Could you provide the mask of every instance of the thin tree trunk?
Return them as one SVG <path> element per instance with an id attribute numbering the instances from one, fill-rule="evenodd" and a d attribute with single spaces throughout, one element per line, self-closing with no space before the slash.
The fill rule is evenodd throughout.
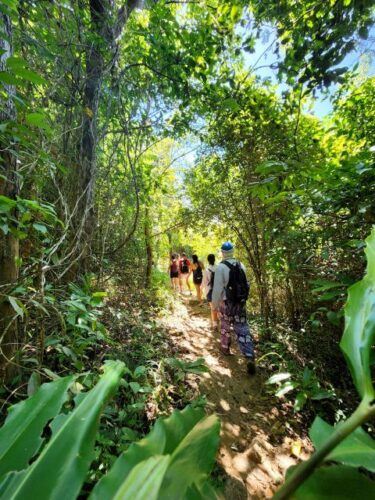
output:
<path id="1" fill-rule="evenodd" d="M 80 199 L 78 214 L 75 224 L 75 237 L 79 237 L 79 245 L 76 253 L 81 256 L 80 260 L 84 270 L 88 267 L 88 255 L 95 227 L 95 216 L 93 206 L 94 201 L 97 161 L 96 155 L 98 143 L 97 123 L 103 78 L 112 65 L 117 48 L 117 41 L 128 19 L 131 12 L 138 4 L 138 0 L 126 0 L 114 16 L 116 3 L 112 0 L 90 0 L 89 4 L 91 24 L 90 36 L 92 40 L 86 55 L 86 74 L 83 99 L 82 130 L 79 154 L 78 194 L 77 198 Z M 108 53 L 112 59 L 105 68 L 104 54 Z"/>
<path id="2" fill-rule="evenodd" d="M 153 261 L 153 251 L 151 235 L 150 226 L 149 209 L 150 208 L 146 207 L 145 215 L 144 232 L 145 237 L 146 255 L 147 259 L 146 264 L 146 268 L 145 287 L 148 288 L 151 286 L 151 281 Z"/>
<path id="3" fill-rule="evenodd" d="M 0 378 L 6 377 L 11 371 L 10 361 L 18 346 L 18 337 L 17 322 L 15 318 L 15 312 L 6 297 L 16 283 L 18 276 L 19 240 L 9 233 L 5 235 L 0 230 L 0 345 L 1 349 L 0 356 Z M 0 195 L 16 200 L 18 192 L 18 184 L 16 172 L 17 166 L 16 158 L 14 154 L 14 145 L 6 144 L 0 144 Z M 12 26 L 10 17 L 0 12 L 0 22 L 6 34 L 6 39 L 0 39 L 0 49 L 5 52 L 0 55 L 0 71 L 6 71 L 6 60 L 13 55 L 12 36 Z M 16 109 L 13 102 L 15 91 L 14 86 L 4 85 L 7 96 L 0 99 L 0 122 L 16 121 Z M 12 217 L 16 217 L 16 213 L 12 213 Z"/>

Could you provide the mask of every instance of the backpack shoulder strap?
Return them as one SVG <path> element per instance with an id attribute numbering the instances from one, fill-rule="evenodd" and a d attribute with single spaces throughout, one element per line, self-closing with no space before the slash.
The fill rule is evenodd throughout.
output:
<path id="1" fill-rule="evenodd" d="M 227 261 L 223 260 L 225 261 L 222 261 L 223 264 L 227 266 L 230 270 L 234 268 L 235 266 L 235 264 L 232 264 Z"/>

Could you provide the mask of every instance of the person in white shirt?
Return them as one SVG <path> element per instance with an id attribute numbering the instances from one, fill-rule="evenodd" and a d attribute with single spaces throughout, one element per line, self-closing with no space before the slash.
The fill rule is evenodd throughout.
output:
<path id="1" fill-rule="evenodd" d="M 203 284 L 202 284 L 206 298 L 211 308 L 211 324 L 212 328 L 216 330 L 218 326 L 218 315 L 217 311 L 212 308 L 212 295 L 214 283 L 216 268 L 217 270 L 217 265 L 215 265 L 215 254 L 209 254 L 207 258 L 208 266 L 204 273 Z"/>
<path id="2" fill-rule="evenodd" d="M 221 352 L 226 355 L 230 355 L 231 333 L 231 328 L 233 328 L 237 338 L 239 349 L 247 361 L 247 370 L 250 375 L 254 375 L 256 370 L 255 363 L 255 357 L 253 343 L 246 317 L 246 301 L 248 296 L 249 288 L 243 264 L 234 258 L 234 245 L 230 242 L 224 242 L 221 248 L 223 260 L 217 267 L 216 271 L 212 296 L 212 308 L 216 311 L 218 311 L 221 322 Z M 235 276 L 236 282 L 233 282 Z"/>

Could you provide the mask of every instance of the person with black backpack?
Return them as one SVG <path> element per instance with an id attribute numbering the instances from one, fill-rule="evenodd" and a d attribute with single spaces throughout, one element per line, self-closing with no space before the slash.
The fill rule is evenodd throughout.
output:
<path id="1" fill-rule="evenodd" d="M 193 272 L 193 282 L 195 286 L 197 294 L 197 298 L 200 305 L 204 304 L 203 303 L 202 296 L 202 291 L 203 273 L 204 267 L 203 263 L 199 260 L 197 255 L 193 254 L 192 257 L 193 262 L 191 267 Z"/>
<path id="2" fill-rule="evenodd" d="M 202 286 L 205 292 L 206 298 L 211 308 L 211 326 L 215 331 L 218 326 L 218 313 L 212 307 L 212 295 L 214 284 L 215 274 L 217 267 L 215 263 L 215 255 L 210 253 L 207 257 L 208 264 L 207 268 L 204 273 L 203 281 Z"/>
<path id="3" fill-rule="evenodd" d="M 224 242 L 221 248 L 223 259 L 216 269 L 212 299 L 212 305 L 213 309 L 219 311 L 221 323 L 221 352 L 226 355 L 230 355 L 231 333 L 231 328 L 233 328 L 236 335 L 239 347 L 241 352 L 247 360 L 247 370 L 250 375 L 255 374 L 256 369 L 253 342 L 247 321 L 246 312 L 246 304 L 249 294 L 249 284 L 247 280 L 245 269 L 242 263 L 234 258 L 234 245 L 230 242 Z"/>
<path id="4" fill-rule="evenodd" d="M 179 283 L 180 293 L 184 292 L 183 291 L 183 278 L 185 281 L 191 296 L 191 290 L 189 280 L 192 271 L 191 270 L 191 264 L 185 253 L 182 253 L 179 262 Z"/>

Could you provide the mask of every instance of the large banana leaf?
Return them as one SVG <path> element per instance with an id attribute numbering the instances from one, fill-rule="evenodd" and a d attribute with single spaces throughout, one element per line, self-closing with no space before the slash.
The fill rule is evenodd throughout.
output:
<path id="1" fill-rule="evenodd" d="M 39 449 L 43 441 L 41 437 L 43 429 L 50 419 L 56 416 L 67 397 L 67 390 L 74 377 L 71 376 L 58 379 L 49 383 L 43 384 L 33 396 L 17 404 L 10 409 L 9 414 L 3 426 L 0 430 L 0 477 L 9 472 L 21 470 L 27 466 L 29 461 Z"/>
<path id="2" fill-rule="evenodd" d="M 375 442 L 362 428 L 358 428 L 331 451 L 332 452 L 326 457 L 326 461 L 335 461 L 347 465 L 355 467 L 364 467 L 375 473 Z M 335 429 L 319 417 L 316 417 L 310 429 L 310 437 L 316 449 L 319 450 Z"/>
<path id="3" fill-rule="evenodd" d="M 126 499 L 137 500 L 156 500 L 158 497 L 161 484 L 170 461 L 170 456 L 154 456 L 138 464 L 130 473 L 112 500 L 122 500 Z"/>
<path id="4" fill-rule="evenodd" d="M 370 479 L 355 468 L 343 466 L 325 466 L 318 469 L 291 495 L 290 500 L 353 500 L 358 499 L 369 500 L 375 496 L 375 482 Z"/>
<path id="5" fill-rule="evenodd" d="M 119 384 L 121 376 L 125 369 L 124 363 L 118 361 L 108 363 L 104 369 L 104 373 L 97 384 L 71 413 L 63 420 L 37 460 L 27 469 L 19 473 L 11 473 L 0 486 L 0 498 L 8 500 L 18 499 L 37 500 L 49 500 L 66 498 L 72 500 L 77 496 L 84 481 L 90 464 L 93 458 L 94 444 L 102 407 L 106 400 L 115 390 Z"/>
<path id="6" fill-rule="evenodd" d="M 204 411 L 200 409 L 188 407 L 181 411 L 176 411 L 169 417 L 165 419 L 159 419 L 156 423 L 152 431 L 143 439 L 137 443 L 132 444 L 127 451 L 120 456 L 106 476 L 99 481 L 90 496 L 90 500 L 100 500 L 112 498 L 116 495 L 132 469 L 141 462 L 155 455 L 168 455 L 176 451 L 183 440 L 195 426 L 204 416 Z M 215 425 L 215 433 L 218 429 Z"/>
<path id="7" fill-rule="evenodd" d="M 348 300 L 345 309 L 345 330 L 340 344 L 341 348 L 344 353 L 350 368 L 357 389 L 362 398 L 373 399 L 375 394 L 371 379 L 370 362 L 370 351 L 375 338 L 375 227 L 371 234 L 366 240 L 367 269 L 365 277 L 360 281 L 349 288 L 348 293 Z"/>
<path id="8" fill-rule="evenodd" d="M 194 484 L 201 485 L 204 483 L 214 464 L 219 443 L 220 424 L 216 416 L 213 415 L 200 421 L 183 439 L 172 455 L 171 460 L 171 464 L 166 473 L 161 489 L 163 498 L 181 498 L 181 494 L 185 492 L 189 486 Z"/>

